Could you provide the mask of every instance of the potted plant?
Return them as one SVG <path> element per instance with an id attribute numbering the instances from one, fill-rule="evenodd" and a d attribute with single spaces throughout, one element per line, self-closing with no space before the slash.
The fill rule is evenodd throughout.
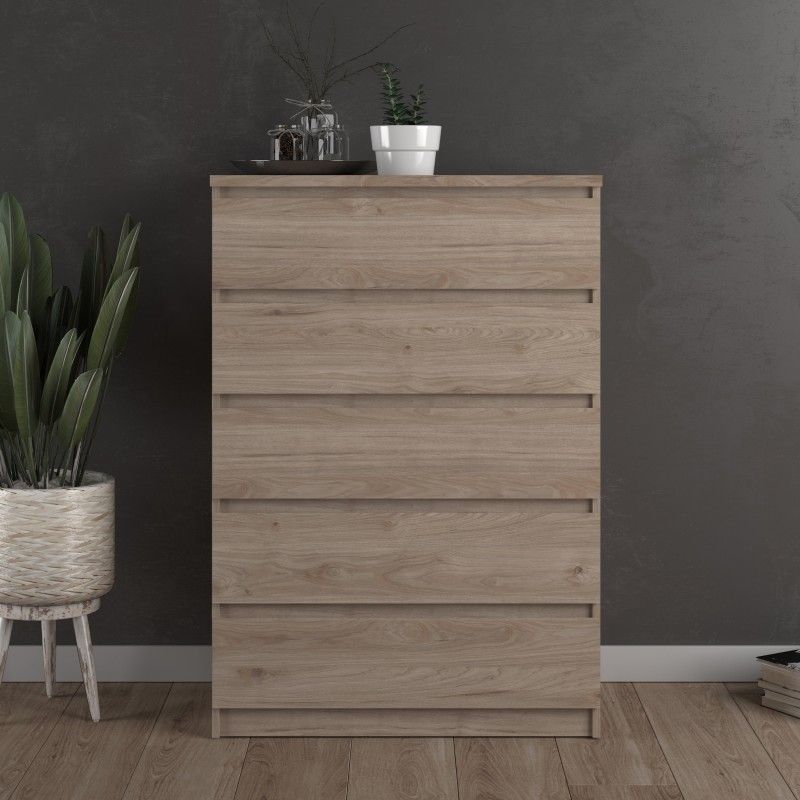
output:
<path id="1" fill-rule="evenodd" d="M 140 227 L 126 215 L 112 262 L 106 260 L 103 230 L 93 227 L 82 265 L 80 288 L 75 298 L 66 286 L 54 291 L 50 249 L 42 236 L 28 234 L 22 209 L 14 197 L 4 193 L 0 199 L 0 605 L 0 671 L 4 660 L 12 619 L 41 619 L 45 632 L 45 620 L 73 617 L 85 627 L 84 643 L 90 648 L 85 613 L 97 607 L 96 599 L 110 591 L 114 578 L 114 478 L 86 469 L 114 359 L 119 355 L 131 324 L 138 284 Z M 81 649 L 81 665 L 92 657 Z"/>
<path id="2" fill-rule="evenodd" d="M 384 113 L 384 124 L 370 126 L 372 146 L 375 151 L 378 173 L 382 175 L 430 175 L 434 173 L 436 154 L 440 145 L 441 126 L 426 124 L 424 109 L 426 101 L 423 86 L 419 85 L 417 92 L 410 95 L 410 103 L 405 102 L 397 76 L 398 69 L 389 63 L 378 65 L 381 78 Z"/>

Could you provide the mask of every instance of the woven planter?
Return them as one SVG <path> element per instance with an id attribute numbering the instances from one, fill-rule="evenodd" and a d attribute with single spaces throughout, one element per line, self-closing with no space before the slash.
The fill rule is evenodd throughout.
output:
<path id="1" fill-rule="evenodd" d="M 0 602 L 22 605 L 49 605 L 81 602 L 102 596 L 112 588 L 114 577 L 114 478 L 101 473 L 87 472 L 82 486 L 73 488 L 33 489 L 0 489 Z"/>

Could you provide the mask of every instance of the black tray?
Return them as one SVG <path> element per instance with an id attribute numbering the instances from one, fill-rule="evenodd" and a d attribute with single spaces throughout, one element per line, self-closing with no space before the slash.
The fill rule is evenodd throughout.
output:
<path id="1" fill-rule="evenodd" d="M 327 160 L 255 160 L 232 160 L 231 163 L 242 172 L 248 174 L 277 175 L 330 175 L 375 173 L 376 169 L 375 161 Z"/>

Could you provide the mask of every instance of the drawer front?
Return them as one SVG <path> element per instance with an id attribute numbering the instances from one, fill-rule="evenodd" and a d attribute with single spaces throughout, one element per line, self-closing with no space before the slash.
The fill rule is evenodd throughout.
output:
<path id="1" fill-rule="evenodd" d="M 599 409 L 563 408 L 521 408 L 473 400 L 465 407 L 424 406 L 387 398 L 375 404 L 340 405 L 323 398 L 307 404 L 288 401 L 262 407 L 224 407 L 214 412 L 213 494 L 217 498 L 396 498 L 590 498 L 599 496 Z"/>
<path id="2" fill-rule="evenodd" d="M 327 298 L 309 302 L 228 302 L 214 306 L 213 392 L 220 393 L 295 393 L 322 394 L 349 393 L 537 393 L 566 394 L 598 392 L 600 383 L 599 306 L 591 303 L 561 303 L 550 305 L 494 304 L 489 293 L 479 293 L 482 301 L 448 303 L 403 301 L 402 296 L 388 302 L 371 302 L 367 291 L 356 303 Z"/>
<path id="3" fill-rule="evenodd" d="M 491 511 L 313 510 L 302 512 L 223 512 L 214 515 L 213 598 L 218 603 L 596 603 L 599 599 L 599 516 L 591 513 L 552 513 L 505 510 L 502 500 Z"/>
<path id="4" fill-rule="evenodd" d="M 599 627 L 597 619 L 538 619 L 524 607 L 498 607 L 497 613 L 487 614 L 483 609 L 420 607 L 378 608 L 328 607 L 329 613 L 313 608 L 271 606 L 240 606 L 226 609 L 214 622 L 214 706 L 224 708 L 585 708 L 597 705 L 599 682 Z"/>
<path id="5" fill-rule="evenodd" d="M 215 288 L 309 289 L 375 288 L 422 289 L 452 288 L 456 289 L 593 288 L 599 287 L 600 239 L 599 199 L 586 197 L 542 197 L 525 190 L 471 189 L 465 192 L 434 188 L 421 190 L 339 190 L 334 192 L 282 189 L 214 198 L 213 205 L 213 284 Z"/>

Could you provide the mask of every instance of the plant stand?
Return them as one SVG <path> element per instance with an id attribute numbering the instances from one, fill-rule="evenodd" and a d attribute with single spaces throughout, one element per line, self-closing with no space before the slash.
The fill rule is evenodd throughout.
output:
<path id="1" fill-rule="evenodd" d="M 41 621 L 45 684 L 47 696 L 52 698 L 56 669 L 56 624 L 57 620 L 72 619 L 73 623 L 81 670 L 92 720 L 96 722 L 100 720 L 99 700 L 88 618 L 89 614 L 97 610 L 101 604 L 99 598 L 83 602 L 58 605 L 26 605 L 0 604 L 0 681 L 2 681 L 14 621 Z"/>

